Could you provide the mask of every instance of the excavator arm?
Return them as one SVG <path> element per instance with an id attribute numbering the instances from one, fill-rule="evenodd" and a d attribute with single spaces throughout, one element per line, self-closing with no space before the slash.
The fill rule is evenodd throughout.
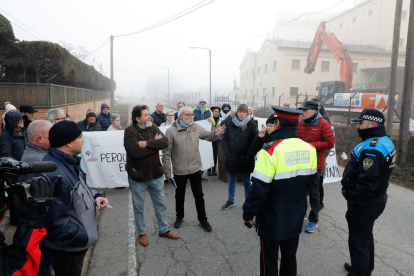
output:
<path id="1" fill-rule="evenodd" d="M 352 61 L 350 55 L 346 46 L 337 38 L 335 34 L 330 31 L 325 21 L 322 21 L 318 28 L 307 59 L 307 64 L 304 70 L 305 73 L 311 74 L 315 69 L 316 63 L 318 59 L 323 44 L 325 44 L 338 61 L 340 65 L 340 80 L 345 82 L 345 89 L 348 93 L 352 87 L 353 70 Z"/>

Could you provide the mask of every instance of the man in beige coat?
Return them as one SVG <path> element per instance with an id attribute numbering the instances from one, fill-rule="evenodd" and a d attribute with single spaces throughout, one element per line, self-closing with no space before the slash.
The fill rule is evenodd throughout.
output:
<path id="1" fill-rule="evenodd" d="M 177 186 L 175 200 L 176 198 L 176 220 L 174 224 L 174 228 L 179 228 L 183 222 L 184 214 L 184 205 L 186 185 L 188 180 L 190 180 L 191 187 L 195 200 L 198 216 L 199 224 L 205 231 L 210 232 L 212 228 L 207 220 L 205 208 L 204 196 L 202 188 L 202 163 L 199 148 L 199 139 L 210 141 L 216 141 L 225 130 L 225 126 L 218 126 L 212 131 L 208 131 L 200 125 L 194 123 L 194 114 L 191 107 L 185 106 L 178 111 L 178 118 L 171 127 L 167 129 L 166 134 L 169 141 L 169 147 L 163 150 L 162 160 L 165 171 L 165 176 L 169 181 L 171 177 L 171 164 L 172 162 L 174 178 Z"/>

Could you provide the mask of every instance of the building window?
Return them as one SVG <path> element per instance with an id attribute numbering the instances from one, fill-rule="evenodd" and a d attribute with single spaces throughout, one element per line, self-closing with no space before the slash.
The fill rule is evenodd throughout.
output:
<path id="1" fill-rule="evenodd" d="M 407 11 L 402 11 L 401 18 L 402 20 L 406 20 L 407 18 Z"/>
<path id="2" fill-rule="evenodd" d="M 257 75 L 260 75 L 260 67 L 258 67 L 257 70 Z"/>
<path id="3" fill-rule="evenodd" d="M 276 71 L 276 61 L 277 60 L 273 61 L 273 71 Z"/>
<path id="4" fill-rule="evenodd" d="M 358 63 L 354 63 L 352 64 L 353 66 L 353 73 L 357 73 L 358 69 Z"/>
<path id="5" fill-rule="evenodd" d="M 267 88 L 263 88 L 263 97 L 265 97 L 267 93 Z"/>
<path id="6" fill-rule="evenodd" d="M 399 42 L 399 46 L 401 49 L 404 45 L 404 38 L 400 38 Z"/>
<path id="7" fill-rule="evenodd" d="M 329 61 L 322 61 L 321 64 L 321 71 L 329 71 L 329 67 L 330 63 Z"/>
<path id="8" fill-rule="evenodd" d="M 355 17 L 353 17 L 353 23 L 355 23 L 357 18 Z"/>
<path id="9" fill-rule="evenodd" d="M 272 97 L 275 97 L 275 87 L 272 87 Z"/>
<path id="10" fill-rule="evenodd" d="M 368 11 L 368 16 L 371 16 L 373 14 L 373 10 L 372 9 Z"/>
<path id="11" fill-rule="evenodd" d="M 268 73 L 267 72 L 267 64 L 265 64 L 264 70 L 264 74 Z"/>
<path id="12" fill-rule="evenodd" d="M 295 97 L 299 95 L 298 94 L 299 88 L 297 87 L 290 87 L 290 95 L 291 97 Z"/>
<path id="13" fill-rule="evenodd" d="M 300 69 L 300 60 L 294 59 L 292 59 L 292 68 L 290 69 Z"/>
<path id="14" fill-rule="evenodd" d="M 339 25 L 339 29 L 342 29 L 343 25 L 343 23 L 340 23 Z"/>

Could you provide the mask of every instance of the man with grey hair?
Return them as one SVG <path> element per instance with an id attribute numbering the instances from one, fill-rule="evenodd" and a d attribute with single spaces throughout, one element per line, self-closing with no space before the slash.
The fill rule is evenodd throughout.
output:
<path id="1" fill-rule="evenodd" d="M 287 108 L 291 108 L 291 106 L 289 101 L 285 101 L 283 104 L 283 107 Z"/>
<path id="2" fill-rule="evenodd" d="M 155 108 L 157 109 L 151 114 L 152 119 L 153 117 L 153 122 L 159 127 L 161 124 L 166 122 L 166 115 L 163 113 L 164 109 L 164 105 L 162 102 L 158 102 Z"/>
<path id="3" fill-rule="evenodd" d="M 183 106 L 178 113 L 179 117 L 166 132 L 166 136 L 168 139 L 168 147 L 163 149 L 162 160 L 165 176 L 169 181 L 171 178 L 171 165 L 172 163 L 174 177 L 177 188 L 175 197 L 176 201 L 176 220 L 174 224 L 174 228 L 179 228 L 183 222 L 184 214 L 184 207 L 185 193 L 187 182 L 189 179 L 195 202 L 198 215 L 199 224 L 205 231 L 210 232 L 212 228 L 207 220 L 205 208 L 204 196 L 202 188 L 202 163 L 199 148 L 199 139 L 210 141 L 216 141 L 225 130 L 226 126 L 216 126 L 213 131 L 209 131 L 198 124 L 194 124 L 194 113 L 192 108 L 188 106 Z"/>
<path id="4" fill-rule="evenodd" d="M 49 140 L 49 131 L 53 124 L 46 120 L 35 120 L 28 126 L 27 133 L 28 144 L 23 153 L 21 161 L 30 163 L 35 162 L 40 162 L 46 154 L 50 145 Z M 27 174 L 19 177 L 19 182 L 25 181 L 31 178 L 34 174 Z"/>
<path id="5" fill-rule="evenodd" d="M 66 120 L 66 116 L 65 112 L 61 109 L 59 108 L 55 108 L 57 109 L 52 109 L 47 112 L 46 116 L 46 120 L 52 123 L 52 124 L 56 124 L 56 123 L 61 121 Z"/>

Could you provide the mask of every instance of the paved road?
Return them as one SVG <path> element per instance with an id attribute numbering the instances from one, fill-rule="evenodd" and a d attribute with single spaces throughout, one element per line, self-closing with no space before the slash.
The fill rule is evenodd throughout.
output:
<path id="1" fill-rule="evenodd" d="M 151 200 L 147 194 L 146 209 L 147 233 L 150 244 L 146 249 L 135 242 L 129 190 L 107 190 L 107 196 L 114 209 L 107 209 L 102 215 L 99 227 L 100 238 L 93 250 L 87 275 L 250 275 L 259 275 L 259 240 L 254 231 L 242 227 L 242 206 L 244 199 L 242 183 L 238 183 L 236 191 L 236 207 L 221 212 L 220 207 L 226 200 L 227 185 L 214 177 L 209 177 L 210 181 L 203 183 L 208 218 L 214 230 L 210 233 L 206 233 L 198 226 L 194 201 L 189 186 L 187 191 L 185 207 L 186 213 L 185 221 L 180 229 L 172 229 L 182 237 L 178 240 L 170 240 L 158 237 L 157 226 Z M 347 241 L 347 227 L 344 215 L 347 208 L 340 192 L 340 182 L 325 185 L 326 194 L 325 209 L 321 211 L 319 227 L 316 233 L 312 234 L 303 233 L 300 237 L 298 253 L 298 275 L 347 275 L 343 268 L 343 263 L 349 260 Z M 375 225 L 374 234 L 376 244 L 375 275 L 414 275 L 414 237 L 412 213 L 414 206 L 414 192 L 392 184 L 389 189 L 389 200 L 385 211 Z M 168 223 L 172 225 L 175 218 L 174 188 L 167 183 L 165 187 Z"/>

